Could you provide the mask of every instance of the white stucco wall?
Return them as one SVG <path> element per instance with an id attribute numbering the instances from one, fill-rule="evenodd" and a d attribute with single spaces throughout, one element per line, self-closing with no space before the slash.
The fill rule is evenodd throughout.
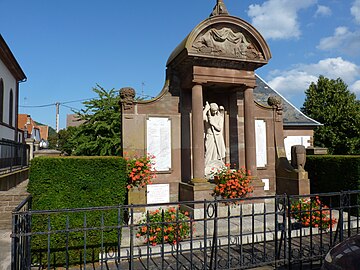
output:
<path id="1" fill-rule="evenodd" d="M 291 160 L 291 147 L 295 145 L 302 145 L 306 148 L 312 145 L 310 143 L 311 137 L 309 136 L 287 136 L 284 141 L 286 153 L 288 160 Z"/>
<path id="2" fill-rule="evenodd" d="M 4 83 L 4 94 L 3 115 L 3 123 L 8 124 L 9 124 L 9 105 L 10 93 L 10 89 L 12 89 L 13 93 L 13 113 L 12 126 L 15 127 L 15 115 L 16 111 L 15 107 L 17 98 L 16 93 L 16 87 L 17 83 L 15 79 L 7 68 L 1 60 L 0 63 L 0 79 L 1 77 Z M 0 137 L 2 133 L 0 130 Z M 13 141 L 14 137 L 12 137 Z M 3 127 L 0 128 L 3 129 Z"/>

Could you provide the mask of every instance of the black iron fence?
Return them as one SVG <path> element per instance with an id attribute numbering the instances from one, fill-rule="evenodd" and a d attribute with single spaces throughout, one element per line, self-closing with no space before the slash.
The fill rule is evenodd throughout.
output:
<path id="1" fill-rule="evenodd" d="M 181 202 L 155 205 L 120 205 L 116 206 L 42 211 L 31 210 L 31 197 L 27 198 L 13 213 L 12 253 L 12 269 L 141 269 L 246 269 L 268 265 L 276 269 L 319 269 L 326 254 L 330 248 L 344 239 L 359 232 L 359 191 L 350 192 L 289 196 L 285 195 L 227 200 Z"/>
<path id="2" fill-rule="evenodd" d="M 0 140 L 0 173 L 4 173 L 11 172 L 18 169 L 21 169 L 28 166 L 28 156 L 29 146 L 25 144 L 4 140 Z"/>

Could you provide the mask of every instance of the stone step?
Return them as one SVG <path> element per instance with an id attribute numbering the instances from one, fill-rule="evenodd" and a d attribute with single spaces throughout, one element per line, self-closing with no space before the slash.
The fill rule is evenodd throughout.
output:
<path id="1" fill-rule="evenodd" d="M 28 197 L 29 194 L 26 191 L 28 180 L 23 182 L 17 186 L 7 191 L 0 191 L 0 230 L 4 230 L 11 231 L 12 227 L 12 212 L 24 199 Z"/>

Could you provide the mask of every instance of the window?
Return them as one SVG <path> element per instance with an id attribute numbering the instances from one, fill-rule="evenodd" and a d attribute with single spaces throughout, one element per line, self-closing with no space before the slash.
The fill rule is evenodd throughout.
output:
<path id="1" fill-rule="evenodd" d="M 4 104 L 3 100 L 4 96 L 4 84 L 2 79 L 0 77 L 0 123 L 3 122 L 3 110 Z"/>
<path id="2" fill-rule="evenodd" d="M 13 111 L 14 107 L 13 102 L 13 91 L 11 88 L 10 92 L 9 103 L 9 126 L 13 126 Z"/>

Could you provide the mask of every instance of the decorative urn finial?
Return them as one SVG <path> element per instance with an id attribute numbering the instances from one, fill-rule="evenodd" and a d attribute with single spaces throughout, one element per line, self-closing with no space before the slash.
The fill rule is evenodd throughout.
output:
<path id="1" fill-rule="evenodd" d="M 224 0 L 217 0 L 217 3 L 212 12 L 210 15 L 210 17 L 214 16 L 223 15 L 229 15 L 229 14 L 225 5 L 223 1 Z"/>

